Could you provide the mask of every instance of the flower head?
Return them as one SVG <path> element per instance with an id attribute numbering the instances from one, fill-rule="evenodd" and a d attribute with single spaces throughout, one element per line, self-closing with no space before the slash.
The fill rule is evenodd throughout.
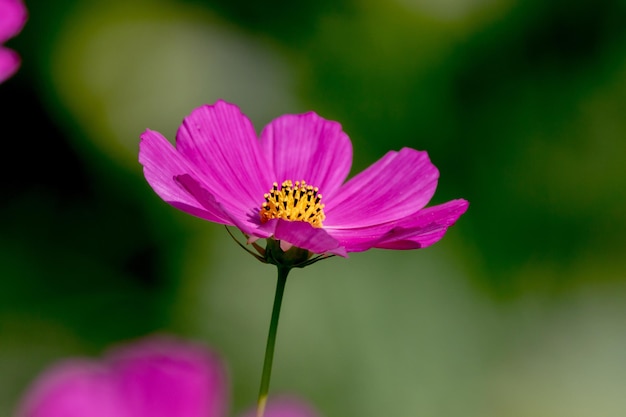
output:
<path id="1" fill-rule="evenodd" d="M 79 359 L 68 360 L 58 364 L 47 371 L 35 382 L 25 395 L 17 413 L 17 417 L 225 417 L 228 399 L 226 370 L 217 356 L 201 346 L 182 342 L 173 338 L 153 337 L 111 351 L 103 360 Z M 315 413 L 307 406 L 292 398 L 281 398 L 268 404 L 266 417 L 316 417 Z"/>
<path id="2" fill-rule="evenodd" d="M 144 167 L 145 177 L 156 193 L 169 204 L 195 216 L 214 222 L 238 227 L 252 241 L 265 238 L 286 252 L 295 247 L 310 253 L 347 256 L 348 252 L 364 251 L 371 248 L 406 249 L 422 248 L 437 242 L 468 207 L 468 202 L 460 199 L 424 209 L 435 192 L 439 173 L 426 153 L 409 148 L 390 152 L 372 165 L 346 182 L 352 161 L 352 144 L 339 123 L 324 119 L 313 112 L 279 117 L 266 126 L 258 138 L 249 119 L 234 105 L 220 100 L 213 105 L 205 105 L 194 110 L 183 122 L 177 133 L 175 148 L 158 132 L 147 130 L 141 135 L 139 160 Z"/>
<path id="3" fill-rule="evenodd" d="M 7 40 L 15 36 L 20 32 L 26 21 L 27 17 L 27 12 L 22 0 L 0 0 L 0 84 L 16 72 L 20 64 L 20 58 L 18 54 L 11 50 L 2 46 Z"/>

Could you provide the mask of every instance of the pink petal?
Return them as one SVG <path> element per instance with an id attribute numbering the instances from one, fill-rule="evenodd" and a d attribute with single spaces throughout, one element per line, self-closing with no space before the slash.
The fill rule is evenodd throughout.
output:
<path id="1" fill-rule="evenodd" d="M 27 19 L 27 11 L 22 1 L 18 0 L 0 0 L 0 43 L 4 43 L 9 39 L 17 35 L 21 30 Z"/>
<path id="2" fill-rule="evenodd" d="M 61 363 L 42 374 L 23 399 L 16 415 L 18 417 L 132 417 L 124 407 L 123 401 L 114 385 L 110 371 L 94 361 L 80 360 L 74 360 Z"/>
<path id="3" fill-rule="evenodd" d="M 276 240 L 285 241 L 292 245 L 318 254 L 327 253 L 331 253 L 346 257 L 347 255 L 345 249 L 340 246 L 338 241 L 327 233 L 323 228 L 315 228 L 308 223 L 299 221 L 290 221 L 279 219 L 272 219 L 260 227 L 260 229 L 270 235 L 273 235 Z"/>
<path id="4" fill-rule="evenodd" d="M 318 417 L 319 415 L 311 406 L 298 399 L 291 397 L 284 397 L 272 398 L 270 397 L 266 407 L 264 417 Z M 256 413 L 255 409 L 250 409 L 241 417 L 255 417 Z"/>
<path id="5" fill-rule="evenodd" d="M 187 192 L 174 178 L 184 174 L 196 177 L 200 176 L 199 169 L 184 158 L 161 134 L 147 129 L 141 136 L 139 156 L 139 161 L 144 167 L 144 174 L 146 179 L 156 193 L 166 202 L 177 208 L 195 216 L 211 221 L 223 224 L 233 224 L 228 215 L 216 205 L 210 207 L 198 201 L 197 197 Z"/>
<path id="6" fill-rule="evenodd" d="M 286 180 L 299 181 L 304 180 L 310 185 L 319 188 L 321 193 L 328 199 L 341 185 L 347 177 L 352 163 L 352 147 L 349 137 L 343 132 L 340 123 L 323 119 L 312 111 L 304 114 L 294 115 L 285 115 L 273 120 L 261 133 L 261 144 L 267 160 L 271 163 L 276 176 L 273 180 L 280 184 Z"/>
<path id="7" fill-rule="evenodd" d="M 253 127 L 248 118 L 242 114 L 238 107 L 220 100 L 213 105 L 204 105 L 194 110 L 183 122 L 177 133 L 176 144 L 178 152 L 200 170 L 198 179 L 206 190 L 211 194 L 232 213 L 242 214 L 252 208 L 260 207 L 264 200 L 263 196 L 271 187 L 275 177 L 263 155 Z"/>
<path id="8" fill-rule="evenodd" d="M 247 235 L 253 235 L 259 238 L 265 238 L 270 235 L 259 231 L 260 222 L 259 209 L 257 208 L 250 209 L 243 213 L 236 213 L 239 215 L 229 215 L 225 207 L 220 203 L 215 200 L 214 196 L 207 191 L 200 183 L 189 175 L 185 174 L 180 176 L 175 176 L 175 181 L 201 204 L 208 212 L 218 211 L 222 212 L 226 216 L 228 216 L 228 221 L 223 224 L 233 225 L 237 227 Z"/>
<path id="9" fill-rule="evenodd" d="M 12 50 L 0 46 L 0 83 L 11 77 L 17 70 L 20 66 L 21 60 L 18 54 Z"/>
<path id="10" fill-rule="evenodd" d="M 225 415 L 227 397 L 225 372 L 219 360 L 209 352 L 197 346 L 163 338 L 152 338 L 115 351 L 103 362 L 80 360 L 67 361 L 45 372 L 26 394 L 18 410 L 17 417 L 221 417 Z"/>
<path id="11" fill-rule="evenodd" d="M 415 249 L 427 247 L 435 243 L 441 239 L 446 232 L 448 227 L 452 226 L 467 209 L 469 204 L 466 200 L 458 199 L 422 210 L 414 215 L 402 220 L 389 232 L 372 246 L 379 248 L 394 249 Z"/>
<path id="12" fill-rule="evenodd" d="M 349 252 L 359 252 L 367 250 L 373 247 L 393 249 L 416 249 L 428 246 L 441 239 L 450 225 L 454 224 L 460 215 L 466 211 L 468 204 L 465 200 L 454 200 L 444 204 L 423 209 L 401 220 L 359 228 L 327 228 L 330 235 L 339 241 L 339 244 Z"/>
<path id="13" fill-rule="evenodd" d="M 183 344 L 172 339 L 157 338 L 146 340 L 113 353 L 110 362 L 116 378 L 116 385 L 131 415 L 135 417 L 224 417 L 228 398 L 225 386 L 226 375 L 221 363 L 215 356 L 198 346 Z"/>
<path id="14" fill-rule="evenodd" d="M 425 206 L 431 198 L 436 188 L 439 173 L 437 169 L 430 161 L 426 152 L 421 152 L 408 148 L 404 148 L 398 152 L 389 152 L 385 156 L 365 170 L 348 181 L 336 194 L 333 198 L 325 201 L 326 205 L 325 211 L 326 217 L 324 226 L 329 229 L 338 229 L 366 227 L 398 220 L 416 212 Z"/>
<path id="15" fill-rule="evenodd" d="M 343 229 L 339 228 L 325 228 L 331 236 L 339 241 L 340 246 L 344 247 L 347 252 L 359 252 L 367 250 L 371 248 L 387 233 L 393 228 L 396 222 L 390 222 L 386 223 L 357 228 L 347 228 Z"/>

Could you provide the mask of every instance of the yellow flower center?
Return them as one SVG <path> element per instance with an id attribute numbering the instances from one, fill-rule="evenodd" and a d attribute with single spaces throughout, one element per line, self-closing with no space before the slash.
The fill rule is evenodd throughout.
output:
<path id="1" fill-rule="evenodd" d="M 273 187 L 269 193 L 264 194 L 265 201 L 262 205 L 260 212 L 261 222 L 264 223 L 272 219 L 282 219 L 290 221 L 303 221 L 308 223 L 317 228 L 321 228 L 325 217 L 323 210 L 324 206 L 321 202 L 322 195 L 318 193 L 318 188 L 306 184 L 305 181 L 296 181 L 295 184 L 290 180 L 283 182 L 279 189 L 277 182 L 273 184 Z"/>

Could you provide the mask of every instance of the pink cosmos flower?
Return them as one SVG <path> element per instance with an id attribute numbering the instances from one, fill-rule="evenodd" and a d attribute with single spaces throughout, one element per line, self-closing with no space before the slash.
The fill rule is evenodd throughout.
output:
<path id="1" fill-rule="evenodd" d="M 21 62 L 19 55 L 15 52 L 2 46 L 2 44 L 19 33 L 26 22 L 27 16 L 26 8 L 21 0 L 0 0 L 0 83 L 2 83 L 16 72 Z"/>
<path id="2" fill-rule="evenodd" d="M 316 254 L 334 254 L 343 256 L 372 248 L 403 249 L 423 248 L 437 242 L 467 209 L 469 203 L 461 198 L 440 205 L 424 208 L 434 194 L 439 174 L 426 153 L 409 148 L 389 152 L 368 168 L 346 182 L 352 161 L 352 144 L 339 123 L 322 118 L 313 112 L 279 117 L 266 126 L 258 137 L 250 121 L 237 106 L 220 100 L 213 105 L 204 105 L 194 110 L 183 122 L 176 135 L 176 148 L 158 132 L 147 130 L 141 135 L 139 159 L 148 182 L 160 197 L 173 206 L 195 216 L 214 222 L 238 227 L 252 241 L 263 238 L 279 242 L 283 252 L 294 246 Z"/>
<path id="3" fill-rule="evenodd" d="M 85 359 L 74 359 L 63 362 L 46 371 L 34 384 L 26 394 L 18 409 L 16 417 L 224 417 L 227 408 L 228 394 L 226 386 L 226 371 L 216 355 L 199 346 L 164 337 L 153 337 L 113 350 L 101 361 Z M 313 410 L 296 399 L 284 398 L 269 402 L 265 417 L 317 417 Z"/>

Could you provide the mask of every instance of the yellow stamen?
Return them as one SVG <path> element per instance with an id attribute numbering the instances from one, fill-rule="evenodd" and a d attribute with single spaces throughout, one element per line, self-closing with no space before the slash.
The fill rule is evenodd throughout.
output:
<path id="1" fill-rule="evenodd" d="M 296 181 L 295 184 L 290 180 L 283 182 L 280 188 L 274 182 L 272 190 L 264 195 L 265 200 L 260 211 L 261 222 L 264 223 L 272 219 L 278 218 L 290 221 L 302 221 L 307 222 L 314 227 L 321 228 L 325 217 L 323 209 L 325 205 L 320 203 L 322 195 L 318 193 L 318 188 L 306 184 L 305 181 Z"/>

